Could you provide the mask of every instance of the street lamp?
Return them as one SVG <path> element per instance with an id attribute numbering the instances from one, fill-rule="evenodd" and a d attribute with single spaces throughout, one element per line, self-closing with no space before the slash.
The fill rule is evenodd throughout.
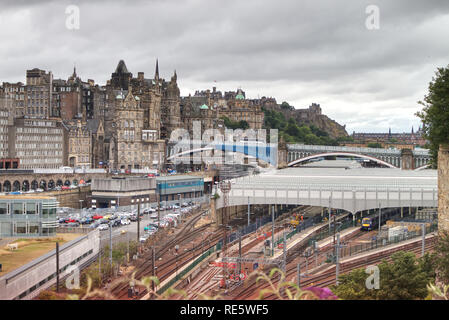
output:
<path id="1" fill-rule="evenodd" d="M 79 200 L 80 204 L 80 212 L 82 209 L 82 204 L 84 200 L 81 199 Z"/>

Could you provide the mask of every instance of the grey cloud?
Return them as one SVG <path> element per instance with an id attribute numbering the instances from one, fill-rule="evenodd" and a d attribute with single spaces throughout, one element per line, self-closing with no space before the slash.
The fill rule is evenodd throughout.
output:
<path id="1" fill-rule="evenodd" d="M 413 115 L 419 108 L 415 101 L 421 99 L 436 67 L 448 64 L 449 43 L 445 40 L 449 34 L 449 1 L 443 1 L 370 0 L 360 1 L 262 1 L 258 0 L 236 1 L 201 0 L 179 1 L 8 1 L 3 1 L 0 22 L 2 43 L 0 73 L 1 81 L 24 81 L 25 70 L 34 67 L 52 70 L 56 77 L 66 78 L 71 72 L 74 62 L 83 79 L 91 78 L 102 84 L 109 78 L 119 59 L 124 59 L 129 69 L 135 74 L 140 70 L 152 76 L 156 57 L 160 60 L 161 73 L 167 79 L 176 68 L 182 94 L 211 85 L 215 79 L 220 90 L 230 90 L 240 86 L 252 97 L 259 95 L 275 96 L 279 101 L 287 100 L 297 107 L 305 107 L 312 102 L 321 103 L 324 111 L 337 121 L 347 125 L 350 132 L 352 128 L 385 131 L 388 124 L 403 131 L 420 121 Z M 81 29 L 75 31 L 65 29 L 65 7 L 69 4 L 78 4 L 81 11 Z M 365 28 L 366 5 L 377 4 L 380 9 L 380 30 L 370 31 Z M 387 121 L 379 120 L 360 111 L 375 107 L 374 113 L 388 115 Z"/>

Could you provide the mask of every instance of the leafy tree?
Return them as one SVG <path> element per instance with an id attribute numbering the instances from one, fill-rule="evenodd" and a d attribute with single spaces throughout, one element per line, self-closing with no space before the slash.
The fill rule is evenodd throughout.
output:
<path id="1" fill-rule="evenodd" d="M 398 140 L 396 138 L 392 138 L 388 140 L 390 141 L 388 142 L 393 143 L 398 143 Z"/>
<path id="2" fill-rule="evenodd" d="M 269 110 L 263 109 L 264 113 L 264 128 L 269 129 L 278 129 L 280 137 L 283 137 L 286 143 L 304 143 L 316 145 L 339 145 L 338 141 L 329 137 L 328 133 L 318 128 L 312 124 L 310 126 L 303 124 L 302 125 L 293 118 L 285 119 L 284 113 L 273 110 Z"/>
<path id="3" fill-rule="evenodd" d="M 282 102 L 281 106 L 280 104 L 281 109 L 286 110 L 294 110 L 294 107 L 290 105 L 288 104 L 290 103 L 288 103 L 284 101 L 285 102 Z"/>
<path id="4" fill-rule="evenodd" d="M 367 289 L 365 283 L 368 276 L 363 268 L 357 269 L 348 274 L 339 277 L 340 286 L 334 288 L 333 292 L 340 298 L 356 300 L 362 299 L 375 300 L 405 300 L 424 299 L 427 295 L 427 283 L 433 279 L 432 268 L 429 256 L 422 259 L 417 259 L 413 253 L 401 251 L 394 253 L 391 257 L 392 261 L 390 264 L 385 260 L 378 265 L 379 269 L 379 289 Z"/>
<path id="5" fill-rule="evenodd" d="M 370 148 L 382 148 L 382 145 L 381 144 L 376 142 L 377 143 L 370 142 L 372 143 L 368 143 L 367 146 Z"/>
<path id="6" fill-rule="evenodd" d="M 249 128 L 249 125 L 247 121 L 243 120 L 237 121 L 233 121 L 227 117 L 226 116 L 222 116 L 224 117 L 220 117 L 224 120 L 224 124 L 226 128 L 233 129 L 241 129 L 245 130 Z"/>
<path id="7" fill-rule="evenodd" d="M 430 148 L 433 166 L 436 167 L 438 150 L 440 144 L 449 144 L 449 66 L 445 68 L 438 68 L 432 80 L 429 84 L 428 93 L 424 98 L 424 101 L 417 102 L 425 107 L 421 112 L 417 112 L 416 115 L 421 118 L 423 125 L 423 129 L 424 137 L 430 141 Z"/>

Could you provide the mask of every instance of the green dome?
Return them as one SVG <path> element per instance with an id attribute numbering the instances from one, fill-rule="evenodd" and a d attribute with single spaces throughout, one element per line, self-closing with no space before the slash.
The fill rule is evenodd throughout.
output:
<path id="1" fill-rule="evenodd" d="M 243 100 L 246 98 L 240 93 L 236 95 L 235 99 L 239 100 Z"/>
<path id="2" fill-rule="evenodd" d="M 199 108 L 203 110 L 207 110 L 210 108 L 205 104 L 204 104 Z"/>

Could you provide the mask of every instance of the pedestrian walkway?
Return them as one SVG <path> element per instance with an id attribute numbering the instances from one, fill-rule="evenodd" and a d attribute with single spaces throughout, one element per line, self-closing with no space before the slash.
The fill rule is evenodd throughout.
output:
<path id="1" fill-rule="evenodd" d="M 329 235 L 329 237 L 324 239 L 320 241 L 318 241 L 318 248 L 320 249 L 324 247 L 329 245 L 333 245 L 333 233 Z M 361 228 L 359 227 L 352 227 L 350 228 L 349 228 L 339 232 L 340 234 L 340 238 L 342 239 L 347 236 L 352 234 Z"/>

